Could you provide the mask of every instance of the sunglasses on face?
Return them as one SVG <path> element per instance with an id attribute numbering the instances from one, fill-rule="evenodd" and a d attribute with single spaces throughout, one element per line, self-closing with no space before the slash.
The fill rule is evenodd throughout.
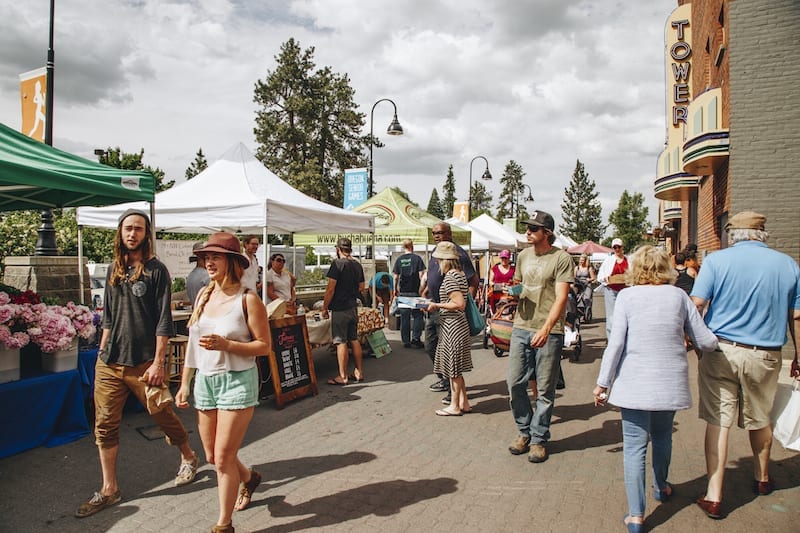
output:
<path id="1" fill-rule="evenodd" d="M 531 233 L 535 233 L 542 229 L 543 229 L 543 227 L 530 224 L 528 224 L 527 227 L 527 231 Z"/>
<path id="2" fill-rule="evenodd" d="M 278 257 L 273 260 L 281 263 L 285 263 L 285 259 L 280 257 Z"/>
<path id="3" fill-rule="evenodd" d="M 446 231 L 432 231 L 432 234 L 435 235 L 443 235 L 447 233 Z"/>
<path id="4" fill-rule="evenodd" d="M 612 248 L 616 250 L 616 249 L 620 249 L 623 248 L 619 245 L 614 245 Z"/>

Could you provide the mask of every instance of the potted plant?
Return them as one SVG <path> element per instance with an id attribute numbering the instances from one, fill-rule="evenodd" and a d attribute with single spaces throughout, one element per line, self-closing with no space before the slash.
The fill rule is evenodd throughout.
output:
<path id="1" fill-rule="evenodd" d="M 20 349 L 30 343 L 30 337 L 27 332 L 28 326 L 27 318 L 32 317 L 23 306 L 13 303 L 11 296 L 5 292 L 0 292 L 0 383 L 18 380 L 20 376 Z"/>

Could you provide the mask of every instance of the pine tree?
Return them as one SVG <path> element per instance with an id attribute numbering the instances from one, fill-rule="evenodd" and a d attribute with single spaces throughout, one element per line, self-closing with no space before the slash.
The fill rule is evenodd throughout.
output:
<path id="1" fill-rule="evenodd" d="M 605 231 L 601 216 L 602 210 L 595 187 L 595 182 L 589 178 L 582 163 L 578 159 L 570 182 L 564 193 L 564 200 L 561 205 L 563 222 L 559 227 L 561 232 L 579 243 L 589 240 L 599 243 Z"/>
<path id="2" fill-rule="evenodd" d="M 208 163 L 206 158 L 203 152 L 201 147 L 197 153 L 195 158 L 185 172 L 186 180 L 189 180 L 195 176 L 200 173 L 208 167 Z"/>
<path id="3" fill-rule="evenodd" d="M 435 187 L 432 191 L 427 207 L 426 211 L 430 214 L 440 219 L 444 219 L 444 214 L 441 206 L 441 202 L 438 193 L 438 191 Z"/>
<path id="4" fill-rule="evenodd" d="M 523 189 L 523 184 L 522 179 L 526 174 L 520 165 L 515 160 L 510 160 L 506 166 L 500 181 L 503 187 L 501 191 L 497 206 L 497 218 L 501 221 L 506 218 L 517 218 L 518 223 L 520 219 L 518 216 L 521 211 L 518 207 L 519 201 L 519 196 Z"/>
<path id="5" fill-rule="evenodd" d="M 471 218 L 473 220 L 482 214 L 490 212 L 492 200 L 492 195 L 488 191 L 485 185 L 480 180 L 472 183 L 472 188 L 470 192 L 470 206 Z"/>
<path id="6" fill-rule="evenodd" d="M 620 237 L 625 244 L 626 250 L 631 251 L 635 249 L 638 245 L 644 242 L 644 235 L 649 229 L 647 219 L 649 211 L 648 207 L 644 205 L 644 196 L 640 193 L 629 194 L 626 189 L 622 194 L 619 201 L 617 209 L 614 210 L 609 217 L 609 222 L 616 228 L 613 237 Z"/>
<path id="7" fill-rule="evenodd" d="M 452 216 L 456 198 L 455 193 L 455 182 L 452 163 L 450 164 L 443 189 L 444 196 L 441 199 L 440 203 L 442 212 L 444 216 L 441 218 L 448 218 Z"/>
<path id="8" fill-rule="evenodd" d="M 276 69 L 268 72 L 266 78 L 255 83 L 254 100 L 257 105 L 255 135 L 259 145 L 256 154 L 266 167 L 300 191 L 333 205 L 342 205 L 343 183 L 341 176 L 346 168 L 367 167 L 365 150 L 369 145 L 370 137 L 361 135 L 365 114 L 358 111 L 348 76 L 335 73 L 328 67 L 316 69 L 313 47 L 303 50 L 293 38 L 281 45 L 280 53 L 275 57 Z"/>

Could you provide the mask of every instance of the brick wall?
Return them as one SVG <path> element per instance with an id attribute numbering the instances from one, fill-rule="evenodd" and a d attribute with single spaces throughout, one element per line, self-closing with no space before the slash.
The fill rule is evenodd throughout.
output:
<path id="1" fill-rule="evenodd" d="M 800 105 L 798 101 L 800 82 L 800 40 L 798 36 L 800 17 L 797 0 L 734 0 L 729 3 L 730 119 L 731 154 L 729 175 L 730 187 L 730 214 L 745 210 L 754 210 L 767 216 L 767 229 L 770 234 L 769 245 L 800 260 L 800 129 Z"/>

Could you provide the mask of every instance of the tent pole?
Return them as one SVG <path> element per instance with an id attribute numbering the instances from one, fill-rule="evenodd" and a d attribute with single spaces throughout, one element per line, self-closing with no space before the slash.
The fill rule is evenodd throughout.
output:
<path id="1" fill-rule="evenodd" d="M 269 258 L 271 255 L 271 245 L 267 239 L 268 235 L 268 227 L 264 225 L 262 237 L 262 241 L 267 245 L 265 260 L 264 264 L 265 268 L 268 264 Z M 262 269 L 262 280 L 261 297 L 262 301 L 266 306 L 267 300 L 267 285 L 266 280 L 267 270 Z"/>
<path id="2" fill-rule="evenodd" d="M 151 222 L 152 242 L 155 249 L 156 243 L 156 228 L 155 211 L 155 207 L 154 202 L 150 202 L 150 216 Z"/>
<path id="3" fill-rule="evenodd" d="M 84 285 L 85 281 L 83 263 L 83 254 L 82 231 L 82 225 L 78 225 L 77 242 L 79 277 L 79 301 L 81 305 L 85 305 L 85 294 Z"/>
<path id="4" fill-rule="evenodd" d="M 371 291 L 373 308 L 377 308 L 376 288 L 377 282 L 377 261 L 375 251 L 375 235 L 374 230 L 371 236 L 371 245 L 373 265 L 374 269 L 373 280 Z"/>

